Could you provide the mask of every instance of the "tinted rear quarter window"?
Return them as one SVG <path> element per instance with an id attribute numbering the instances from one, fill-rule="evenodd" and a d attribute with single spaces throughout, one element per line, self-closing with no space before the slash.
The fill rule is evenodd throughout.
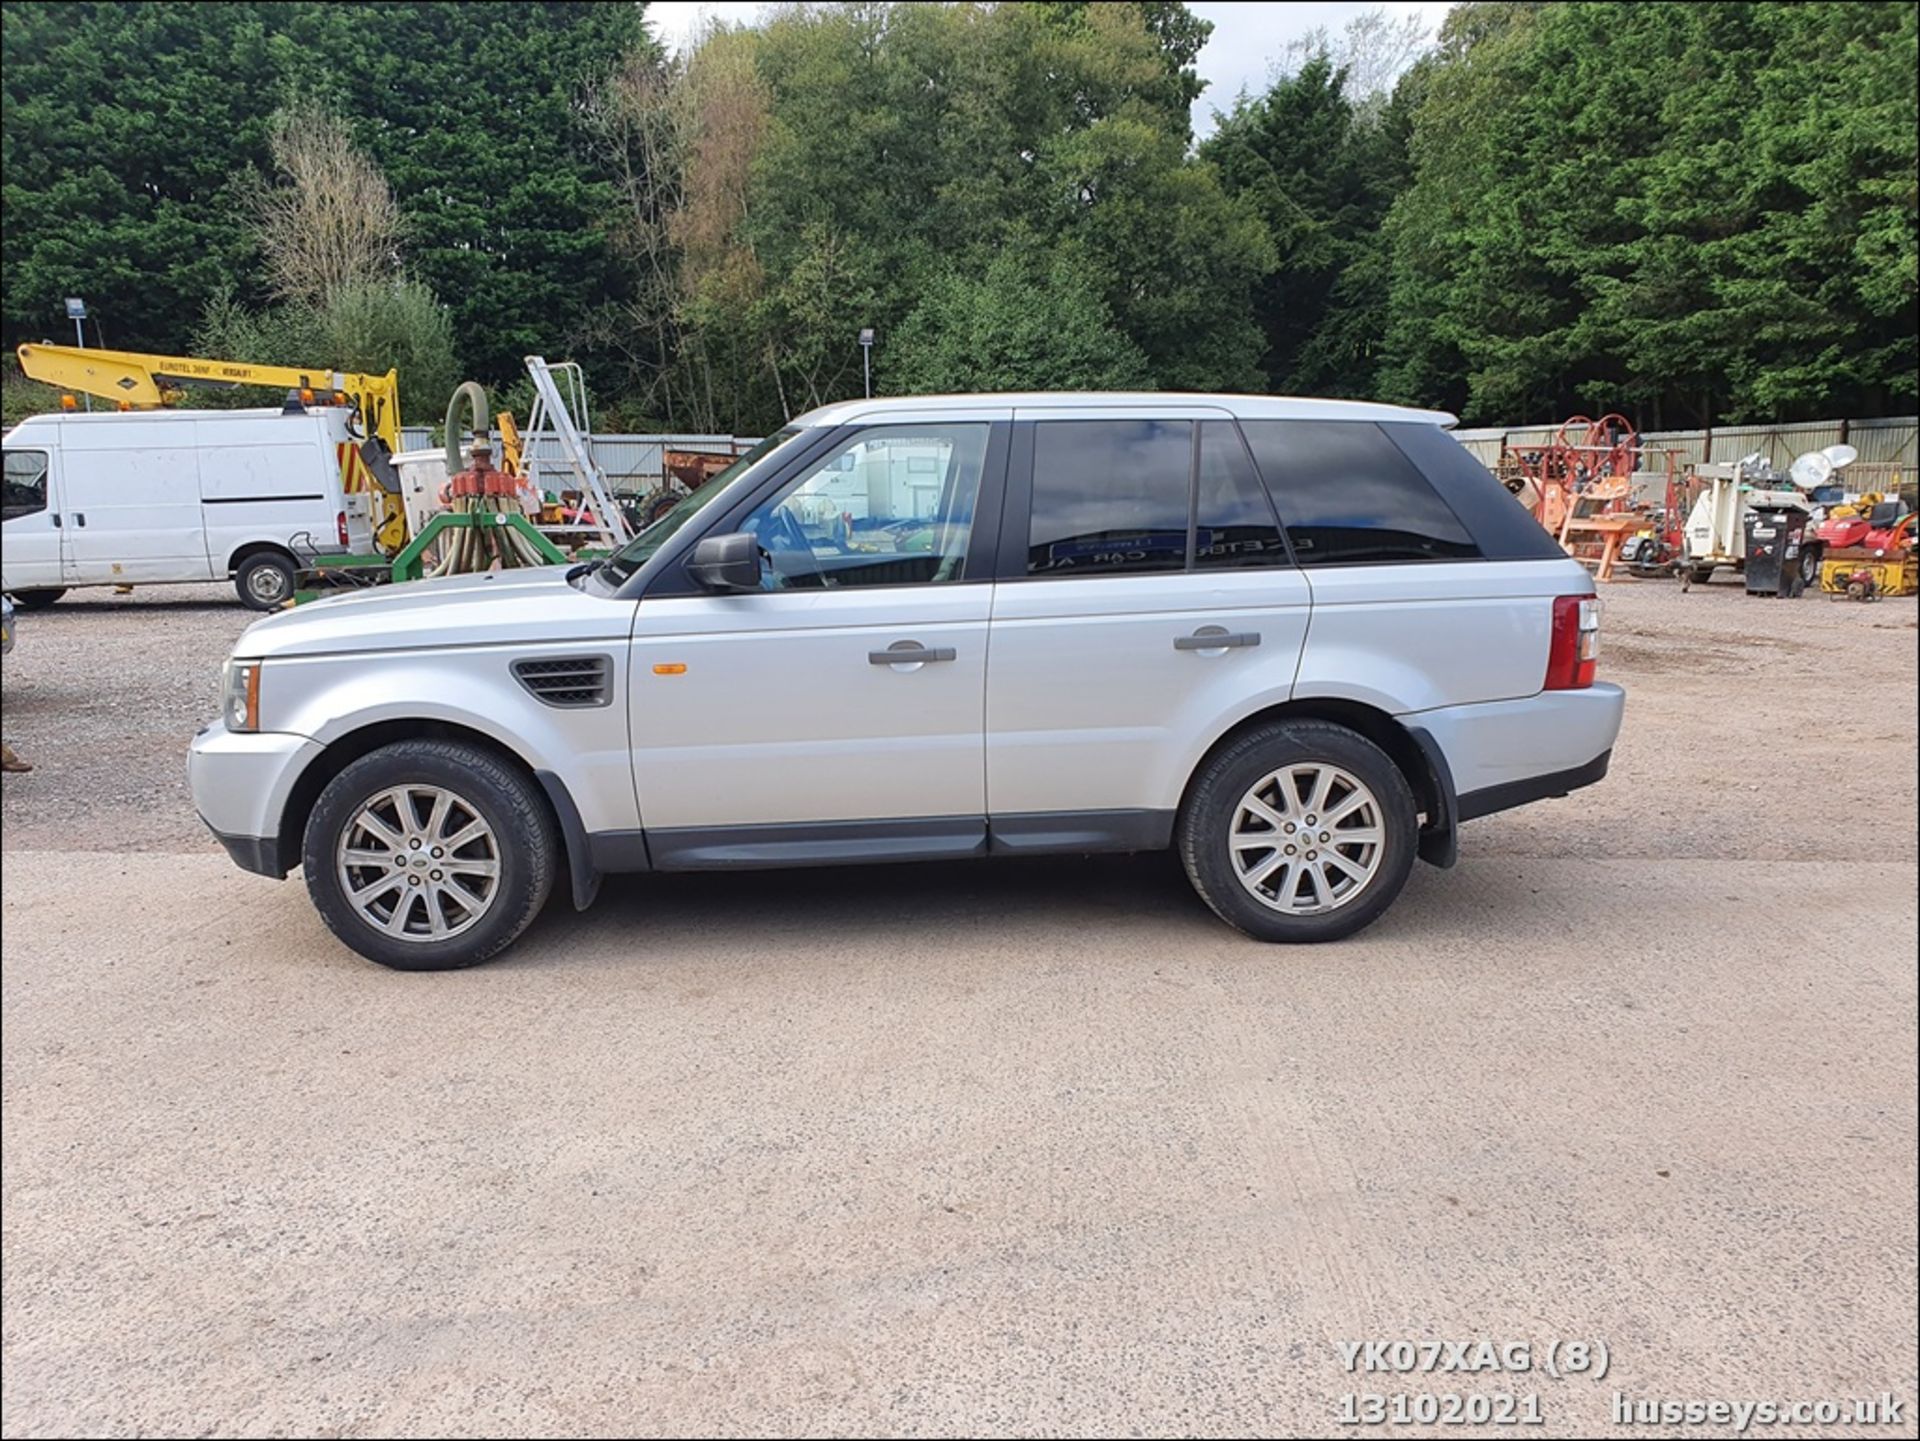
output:
<path id="1" fill-rule="evenodd" d="M 1553 538 L 1486 468 L 1452 436 L 1436 425 L 1417 423 L 1389 423 L 1380 428 L 1417 467 L 1471 533 L 1484 558 L 1504 560 L 1563 559 L 1565 554 Z"/>
<path id="2" fill-rule="evenodd" d="M 1482 553 L 1460 519 L 1403 450 L 1376 423 L 1351 421 L 1251 421 L 1241 424 L 1299 563 L 1303 566 L 1475 559 Z"/>
<path id="3" fill-rule="evenodd" d="M 1055 577 L 1185 570 L 1192 459 L 1192 421 L 1118 420 L 1044 421 L 1035 426 L 1028 574 Z"/>

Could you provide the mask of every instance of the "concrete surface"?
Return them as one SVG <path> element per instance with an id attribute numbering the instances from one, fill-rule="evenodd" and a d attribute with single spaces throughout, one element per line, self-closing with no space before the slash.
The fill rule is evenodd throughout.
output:
<path id="1" fill-rule="evenodd" d="M 1916 1039 L 1913 608 L 1776 603 L 1646 592 L 1612 608 L 1609 674 L 1630 686 L 1629 732 L 1613 779 L 1576 798 L 1473 824 L 1457 871 L 1419 868 L 1396 910 L 1349 943 L 1277 952 L 1219 926 L 1164 856 L 634 879 L 584 917 L 554 909 L 503 959 L 473 972 L 403 977 L 361 963 L 327 936 L 300 887 L 242 875 L 198 837 L 113 851 L 97 841 L 139 821 L 108 794 L 90 803 L 77 847 L 58 846 L 61 787 L 102 761 L 63 759 L 48 725 L 32 777 L 7 777 L 0 962 L 4 972 L 4 1433 L 9 1434 L 1327 1433 L 1341 1393 L 1538 1394 L 1548 1435 L 1612 1434 L 1610 1397 L 1800 1400 L 1882 1393 L 1916 1404 Z M 1605 1341 L 1609 1376 L 1348 1374 L 1338 1341 Z M 1806 625 L 1790 666 L 1763 644 L 1679 665 L 1709 619 L 1751 625 Z M 1516 1434 L 1516 1427 L 1338 1427 L 1350 1434 Z M 1777 793 L 1780 776 L 1819 786 L 1812 803 Z"/>

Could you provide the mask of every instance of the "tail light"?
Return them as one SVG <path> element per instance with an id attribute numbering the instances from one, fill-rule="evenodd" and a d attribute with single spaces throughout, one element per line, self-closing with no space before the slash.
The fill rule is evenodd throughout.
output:
<path id="1" fill-rule="evenodd" d="M 347 514 L 343 509 L 337 515 L 337 537 L 340 545 L 345 548 L 349 543 L 349 536 Z"/>
<path id="2" fill-rule="evenodd" d="M 1552 690 L 1585 688 L 1592 685 L 1595 679 L 1599 646 L 1600 601 L 1594 596 L 1564 596 L 1554 599 L 1550 649 L 1543 689 Z"/>

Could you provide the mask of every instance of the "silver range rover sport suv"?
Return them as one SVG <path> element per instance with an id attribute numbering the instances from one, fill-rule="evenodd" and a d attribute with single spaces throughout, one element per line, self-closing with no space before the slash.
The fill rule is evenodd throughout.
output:
<path id="1" fill-rule="evenodd" d="M 198 811 L 242 867 L 278 879 L 300 866 L 313 901 L 337 937 L 371 961 L 411 971 L 469 966 L 500 952 L 528 926 L 557 885 L 584 909 L 609 873 L 1173 849 L 1208 907 L 1260 941 L 1321 942 L 1353 934 L 1389 908 L 1416 860 L 1451 866 L 1462 821 L 1592 784 L 1605 775 L 1624 709 L 1621 689 L 1594 681 L 1599 610 L 1591 580 L 1447 432 L 1452 416 L 1372 404 L 1217 394 L 1015 394 L 881 399 L 834 404 L 799 417 L 601 563 L 427 581 L 320 601 L 255 622 L 227 663 L 225 713 L 193 740 L 189 771 Z"/>

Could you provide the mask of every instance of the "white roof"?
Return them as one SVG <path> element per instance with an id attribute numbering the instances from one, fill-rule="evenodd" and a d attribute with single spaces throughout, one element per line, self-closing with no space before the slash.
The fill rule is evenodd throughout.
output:
<path id="1" fill-rule="evenodd" d="M 197 420 L 281 418 L 285 413 L 281 408 L 195 409 L 159 407 L 124 411 L 115 409 L 48 412 L 24 418 L 21 425 L 32 421 L 58 421 L 64 424 L 74 423 L 100 425 L 163 421 L 182 423 Z M 304 407 L 307 414 L 318 414 L 330 410 L 350 410 L 350 407 L 326 406 L 315 404 Z"/>
<path id="2" fill-rule="evenodd" d="M 1242 419 L 1328 420 L 1415 423 L 1452 427 L 1458 420 L 1451 413 L 1352 400 L 1191 392 L 1017 392 L 1003 393 L 905 396 L 850 400 L 825 405 L 794 419 L 797 426 L 827 426 L 883 418 L 893 414 L 1009 408 L 1024 412 L 1085 410 L 1091 408 L 1173 410 L 1178 407 L 1215 407 Z"/>

